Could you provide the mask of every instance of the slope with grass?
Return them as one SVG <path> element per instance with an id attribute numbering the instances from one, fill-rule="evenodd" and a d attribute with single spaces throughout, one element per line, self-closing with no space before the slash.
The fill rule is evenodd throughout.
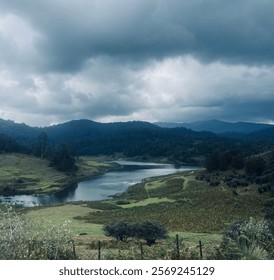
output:
<path id="1" fill-rule="evenodd" d="M 73 182 L 87 178 L 96 176 L 105 172 L 110 169 L 115 168 L 115 165 L 91 158 L 87 157 L 77 159 L 78 171 L 73 175 L 64 173 L 56 170 L 50 166 L 48 160 L 24 154 L 17 154 L 0 154 L 0 194 L 4 195 L 25 194 L 47 194 L 62 190 L 64 188 Z"/>
<path id="2" fill-rule="evenodd" d="M 233 221 L 238 220 L 246 219 L 250 217 L 263 217 L 265 213 L 264 203 L 269 199 L 269 194 L 258 195 L 257 186 L 253 185 L 239 189 L 236 195 L 233 190 L 222 184 L 217 187 L 210 187 L 207 182 L 202 182 L 195 179 L 195 173 L 190 172 L 167 176 L 146 181 L 143 183 L 135 185 L 129 188 L 128 191 L 116 197 L 111 203 L 126 201 L 128 202 L 119 209 L 87 214 L 84 219 L 88 222 L 103 224 L 115 220 L 124 220 L 130 222 L 142 221 L 146 219 L 156 221 L 165 225 L 170 231 L 211 232 L 218 232 L 224 230 L 227 225 Z"/>

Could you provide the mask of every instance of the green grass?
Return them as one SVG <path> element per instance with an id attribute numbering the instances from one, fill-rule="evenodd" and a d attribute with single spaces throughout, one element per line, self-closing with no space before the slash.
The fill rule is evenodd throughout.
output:
<path id="1" fill-rule="evenodd" d="M 170 232 L 169 236 L 171 237 L 175 237 L 177 233 L 178 235 L 183 242 L 193 243 L 194 244 L 198 244 L 200 240 L 203 244 L 212 245 L 220 244 L 220 243 L 222 239 L 222 234 L 220 233 L 201 233 L 183 232 Z"/>
<path id="2" fill-rule="evenodd" d="M 58 189 L 68 181 L 68 176 L 61 172 L 57 171 L 49 166 L 49 162 L 46 160 L 31 156 L 19 154 L 0 154 L 0 191 L 3 191 L 4 188 L 13 189 L 17 191 L 39 193 L 46 193 L 50 191 Z"/>
<path id="3" fill-rule="evenodd" d="M 172 202 L 176 201 L 168 198 L 159 198 L 155 197 L 157 198 L 150 198 L 146 199 L 136 202 L 123 205 L 120 206 L 123 208 L 129 208 L 142 206 L 146 206 L 150 204 L 160 203 L 167 202 Z"/>
<path id="4" fill-rule="evenodd" d="M 101 226 L 106 223 L 117 220 L 124 220 L 130 222 L 136 222 L 146 220 L 153 220 L 165 225 L 170 232 L 214 233 L 223 232 L 232 221 L 247 219 L 250 217 L 259 218 L 263 218 L 265 213 L 264 203 L 269 199 L 269 194 L 258 194 L 256 186 L 243 187 L 238 189 L 238 196 L 234 195 L 231 189 L 221 185 L 218 187 L 209 187 L 206 182 L 199 182 L 195 180 L 195 174 L 187 173 L 179 174 L 166 176 L 152 180 L 146 180 L 144 183 L 135 185 L 130 187 L 127 192 L 121 194 L 113 199 L 103 202 L 88 202 L 84 211 L 74 214 L 72 218 L 77 218 L 82 227 L 84 222 L 92 227 L 95 225 Z M 58 216 L 64 214 L 58 211 L 59 208 L 55 208 L 54 213 Z M 129 203 L 117 205 L 119 201 L 124 201 Z M 88 228 L 86 231 L 91 232 Z M 83 206 L 79 206 L 81 210 Z"/>
<path id="5" fill-rule="evenodd" d="M 96 176 L 116 167 L 114 164 L 101 162 L 92 157 L 81 157 L 77 159 L 78 172 L 72 177 L 62 172 L 60 172 L 51 167 L 48 160 L 24 154 L 0 154 L 0 192 L 7 191 L 19 193 L 46 194 L 57 191 L 63 188 L 74 180 L 81 180 L 87 178 Z"/>
<path id="6" fill-rule="evenodd" d="M 135 222 L 145 220 L 153 220 L 163 224 L 171 231 L 190 232 L 195 232 L 199 233 L 208 232 L 217 232 L 222 231 L 232 222 L 236 220 L 248 219 L 249 217 L 262 218 L 265 210 L 264 205 L 269 198 L 269 194 L 265 194 L 259 195 L 256 186 L 251 186 L 244 188 L 239 188 L 237 197 L 234 195 L 231 189 L 222 185 L 218 187 L 210 187 L 204 182 L 197 182 L 192 174 L 183 174 L 177 175 L 172 180 L 172 176 L 168 176 L 166 181 L 159 183 L 159 179 L 156 179 L 154 187 L 152 180 L 148 189 L 148 182 L 130 187 L 128 191 L 120 195 L 119 199 L 138 202 L 124 205 L 123 208 L 95 213 L 90 213 L 83 218 L 88 222 L 102 224 L 117 220 L 125 220 L 129 222 Z"/>
<path id="7" fill-rule="evenodd" d="M 42 219 L 48 219 L 53 223 L 57 225 L 62 225 L 65 221 L 69 221 L 69 226 L 75 235 L 83 234 L 84 233 L 90 236 L 97 237 L 103 237 L 102 226 L 97 224 L 93 224 L 87 223 L 83 220 L 75 219 L 75 217 L 85 215 L 91 212 L 98 211 L 97 209 L 95 210 L 92 209 L 85 204 L 78 205 L 70 204 L 63 205 L 55 206 L 39 208 L 32 209 L 27 211 L 26 217 L 34 221 L 38 222 Z"/>

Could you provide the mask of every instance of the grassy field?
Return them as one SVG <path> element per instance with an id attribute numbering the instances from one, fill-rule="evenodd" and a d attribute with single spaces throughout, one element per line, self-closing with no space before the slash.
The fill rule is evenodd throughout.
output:
<path id="1" fill-rule="evenodd" d="M 42 194 L 54 192 L 60 190 L 72 181 L 84 179 L 90 177 L 96 176 L 105 172 L 114 166 L 111 164 L 96 160 L 95 158 L 89 157 L 78 158 L 77 161 L 78 171 L 74 176 L 70 176 L 62 172 L 60 172 L 49 166 L 49 161 L 45 159 L 40 159 L 40 158 L 23 154 L 0 154 L 0 193 L 12 194 L 17 193 L 23 193 Z"/>
<path id="2" fill-rule="evenodd" d="M 68 176 L 61 172 L 59 172 L 54 169 L 50 167 L 48 161 L 41 159 L 36 157 L 18 154 L 0 154 L 0 191 L 12 191 L 14 190 L 24 192 L 41 193 L 45 193 L 58 190 L 62 185 L 68 182 Z"/>
<path id="3" fill-rule="evenodd" d="M 197 258 L 197 244 L 201 240 L 209 254 L 214 247 L 220 244 L 222 234 L 231 222 L 250 218 L 263 218 L 265 214 L 265 203 L 271 198 L 269 193 L 259 194 L 256 185 L 250 185 L 246 187 L 238 187 L 236 194 L 234 189 L 229 188 L 222 183 L 216 187 L 212 187 L 205 181 L 197 181 L 196 176 L 206 171 L 196 171 L 194 172 L 186 172 L 148 179 L 142 183 L 132 186 L 125 192 L 108 201 L 79 203 L 33 209 L 29 210 L 26 215 L 32 219 L 40 219 L 46 217 L 57 223 L 62 223 L 69 218 L 71 222 L 71 227 L 75 234 L 78 253 L 81 258 L 96 259 L 98 241 L 102 242 L 105 254 L 103 258 L 110 259 L 129 259 L 140 258 L 138 243 L 135 239 L 126 244 L 121 244 L 110 238 L 104 236 L 102 227 L 105 223 L 122 220 L 130 222 L 149 220 L 156 221 L 162 224 L 168 229 L 170 239 L 157 242 L 154 254 L 152 248 L 146 248 L 147 252 L 146 258 L 171 258 L 174 250 L 169 248 L 174 248 L 174 239 L 177 233 L 180 238 L 181 246 L 186 249 L 184 258 Z M 188 255 L 190 251 L 186 248 L 193 248 L 193 255 Z"/>
<path id="4" fill-rule="evenodd" d="M 65 221 L 69 221 L 69 227 L 73 232 L 77 236 L 82 235 L 86 235 L 91 236 L 95 238 L 99 237 L 103 237 L 102 226 L 98 224 L 90 224 L 85 222 L 84 220 L 76 219 L 74 218 L 96 211 L 101 211 L 92 209 L 85 204 L 66 204 L 64 205 L 60 205 L 48 207 L 36 208 L 31 210 L 27 212 L 26 216 L 32 220 L 38 221 L 42 219 L 48 219 L 53 223 L 58 225 L 62 225 Z"/>

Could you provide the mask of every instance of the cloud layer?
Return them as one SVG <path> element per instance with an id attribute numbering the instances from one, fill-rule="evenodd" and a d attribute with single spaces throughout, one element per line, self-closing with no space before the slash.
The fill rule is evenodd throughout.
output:
<path id="1" fill-rule="evenodd" d="M 135 119 L 153 121 L 190 121 L 215 118 L 231 121 L 247 121 L 274 122 L 274 91 L 274 2 L 269 0 L 233 0 L 229 1 L 211 0 L 195 0 L 191 1 L 171 0 L 132 1 L 120 0 L 68 0 L 20 0 L 16 1 L 0 0 L 0 117 L 34 125 L 48 125 L 73 119 L 86 118 L 102 121 L 114 121 Z"/>

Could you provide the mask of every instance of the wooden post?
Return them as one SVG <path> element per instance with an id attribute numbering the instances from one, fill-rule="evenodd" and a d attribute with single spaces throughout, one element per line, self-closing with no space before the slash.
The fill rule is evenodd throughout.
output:
<path id="1" fill-rule="evenodd" d="M 179 237 L 177 233 L 176 236 L 176 259 L 179 260 L 180 258 L 180 252 Z"/>
<path id="2" fill-rule="evenodd" d="M 141 259 L 143 260 L 144 255 L 143 246 L 142 242 L 140 242 L 140 247 Z"/>
<path id="3" fill-rule="evenodd" d="M 98 241 L 98 260 L 102 259 L 101 258 L 101 243 L 102 242 Z"/>
<path id="4" fill-rule="evenodd" d="M 76 259 L 76 253 L 74 241 L 72 241 L 73 250 L 73 254 Z"/>
<path id="5" fill-rule="evenodd" d="M 202 245 L 201 239 L 199 242 L 200 258 L 203 259 Z"/>
<path id="6" fill-rule="evenodd" d="M 69 242 L 71 242 L 72 246 L 73 255 L 76 260 L 76 252 L 74 240 L 70 240 Z"/>

